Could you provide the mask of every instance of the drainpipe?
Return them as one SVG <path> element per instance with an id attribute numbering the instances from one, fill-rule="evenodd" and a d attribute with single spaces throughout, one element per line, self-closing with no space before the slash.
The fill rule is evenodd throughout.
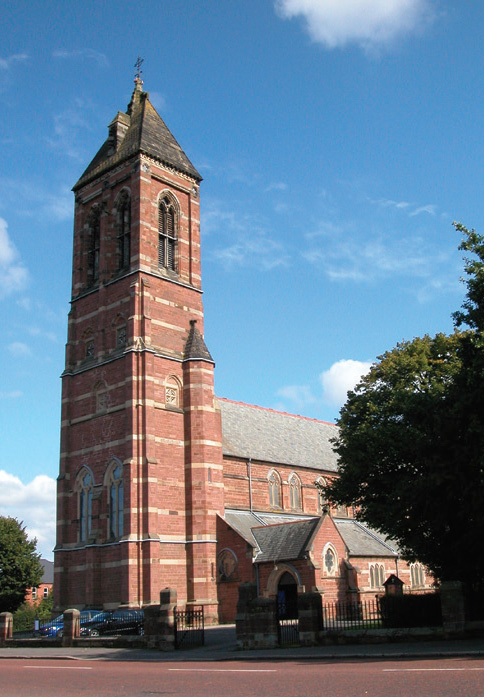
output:
<path id="1" fill-rule="evenodd" d="M 247 466 L 249 483 L 249 509 L 251 513 L 253 509 L 252 500 L 252 492 L 251 465 L 251 457 L 249 457 L 247 462 Z"/>
<path id="2" fill-rule="evenodd" d="M 257 597 L 261 596 L 260 595 L 260 588 L 259 569 L 259 565 L 257 564 L 255 565 L 256 569 L 256 579 Z"/>

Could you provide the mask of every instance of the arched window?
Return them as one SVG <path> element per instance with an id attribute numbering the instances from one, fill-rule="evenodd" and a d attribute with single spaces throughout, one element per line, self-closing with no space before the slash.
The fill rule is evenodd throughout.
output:
<path id="1" fill-rule="evenodd" d="M 96 413 L 102 413 L 106 411 L 108 407 L 108 397 L 107 386 L 104 381 L 101 381 L 96 384 L 94 388 L 95 402 L 95 409 Z"/>
<path id="2" fill-rule="evenodd" d="M 124 498 L 122 472 L 122 465 L 119 463 L 113 463 L 108 479 L 107 484 L 109 500 L 109 538 L 117 538 L 123 536 L 123 516 Z"/>
<path id="3" fill-rule="evenodd" d="M 220 582 L 224 582 L 233 581 L 237 579 L 238 562 L 235 553 L 230 549 L 226 548 L 219 553 L 217 557 L 217 580 Z"/>
<path id="4" fill-rule="evenodd" d="M 91 532 L 92 502 L 93 490 L 93 478 L 91 473 L 84 467 L 79 476 L 77 481 L 78 497 L 79 525 L 79 542 L 86 542 Z"/>
<path id="5" fill-rule="evenodd" d="M 275 470 L 271 470 L 268 476 L 269 498 L 269 505 L 273 508 L 281 508 L 281 480 L 279 474 Z"/>
<path id="6" fill-rule="evenodd" d="M 295 474 L 291 474 L 289 481 L 290 504 L 291 510 L 300 510 L 302 506 L 301 505 L 301 483 L 299 477 Z"/>
<path id="7" fill-rule="evenodd" d="M 176 271 L 176 246 L 177 242 L 176 217 L 175 205 L 170 197 L 166 194 L 159 203 L 158 216 L 159 247 L 158 254 L 158 263 L 161 268 L 165 268 L 171 271 Z"/>
<path id="8" fill-rule="evenodd" d="M 99 206 L 94 206 L 91 210 L 88 221 L 87 257 L 87 277 L 88 283 L 95 283 L 99 278 L 100 243 L 100 210 Z"/>
<path id="9" fill-rule="evenodd" d="M 117 253 L 117 266 L 118 270 L 128 269 L 130 265 L 130 241 L 131 219 L 131 211 L 130 198 L 127 190 L 120 193 L 116 214 Z"/>
<path id="10" fill-rule="evenodd" d="M 337 555 L 336 551 L 332 545 L 328 543 L 325 547 L 323 551 L 323 566 L 325 571 L 328 576 L 332 576 L 336 575 L 337 570 L 338 566 Z"/>
<path id="11" fill-rule="evenodd" d="M 425 586 L 425 574 L 423 566 L 419 563 L 414 563 L 410 565 L 411 586 L 415 588 Z"/>
<path id="12" fill-rule="evenodd" d="M 374 589 L 382 587 L 384 582 L 385 572 L 383 564 L 372 564 L 369 569 L 370 573 L 370 588 Z"/>
<path id="13" fill-rule="evenodd" d="M 318 496 L 318 511 L 321 515 L 325 510 L 326 505 L 327 507 L 327 502 L 321 487 L 326 486 L 326 481 L 320 476 L 316 481 Z"/>

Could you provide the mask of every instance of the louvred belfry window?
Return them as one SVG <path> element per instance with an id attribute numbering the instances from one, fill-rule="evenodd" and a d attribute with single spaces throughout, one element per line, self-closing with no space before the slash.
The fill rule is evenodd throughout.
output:
<path id="1" fill-rule="evenodd" d="M 172 271 L 176 271 L 176 246 L 177 238 L 175 209 L 173 203 L 167 195 L 160 201 L 158 222 L 159 238 L 158 263 L 160 267 L 165 268 Z"/>
<path id="2" fill-rule="evenodd" d="M 123 192 L 120 199 L 117 211 L 117 254 L 118 270 L 129 268 L 130 262 L 130 232 L 131 222 L 130 199 L 127 192 Z"/>
<path id="3" fill-rule="evenodd" d="M 99 266 L 100 244 L 100 209 L 96 206 L 91 212 L 89 220 L 88 251 L 88 282 L 93 283 L 99 280 Z"/>

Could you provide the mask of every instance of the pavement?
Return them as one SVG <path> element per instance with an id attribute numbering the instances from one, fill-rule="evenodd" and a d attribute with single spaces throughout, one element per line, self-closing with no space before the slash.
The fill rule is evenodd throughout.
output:
<path id="1" fill-rule="evenodd" d="M 270 649 L 238 650 L 236 645 L 234 625 L 205 628 L 205 645 L 184 650 L 164 652 L 159 650 L 140 648 L 106 648 L 101 646 L 77 647 L 32 646 L 0 648 L 0 659 L 20 659 L 27 660 L 40 659 L 73 660 L 186 662 L 251 661 L 322 661 L 375 659 L 418 659 L 460 657 L 484 657 L 484 638 L 379 643 L 375 644 L 357 644 L 308 647 L 294 647 Z"/>

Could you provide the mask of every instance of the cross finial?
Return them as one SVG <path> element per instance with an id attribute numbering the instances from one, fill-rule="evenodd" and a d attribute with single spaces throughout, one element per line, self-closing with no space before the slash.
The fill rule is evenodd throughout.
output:
<path id="1" fill-rule="evenodd" d="M 135 81 L 140 80 L 141 80 L 142 70 L 141 71 L 141 66 L 145 60 L 138 56 L 137 60 L 134 65 L 135 69 L 136 67 Z"/>

